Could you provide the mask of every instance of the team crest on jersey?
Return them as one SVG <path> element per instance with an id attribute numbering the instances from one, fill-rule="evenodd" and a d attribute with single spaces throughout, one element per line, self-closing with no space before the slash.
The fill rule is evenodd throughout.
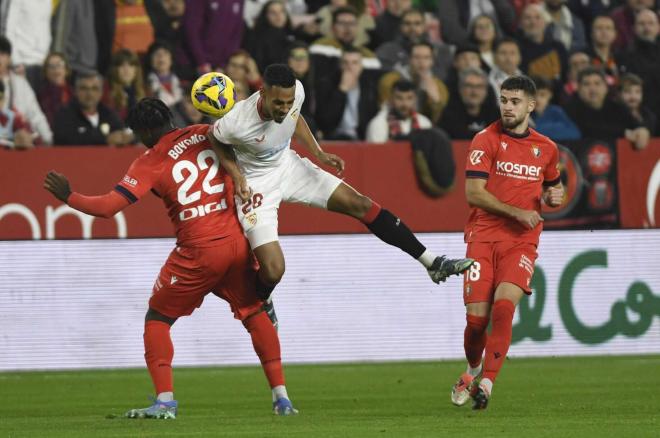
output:
<path id="1" fill-rule="evenodd" d="M 476 165 L 480 163 L 481 163 L 481 159 L 484 154 L 484 151 L 478 150 L 473 150 L 470 154 L 469 158 L 472 165 Z"/>
<path id="2" fill-rule="evenodd" d="M 248 224 L 252 227 L 254 227 L 257 223 L 257 217 L 256 212 L 253 212 L 246 216 L 245 215 L 245 219 Z"/>
<path id="3" fill-rule="evenodd" d="M 536 158 L 540 157 L 541 153 L 541 151 L 539 147 L 535 145 L 533 145 L 531 149 L 533 154 Z"/>

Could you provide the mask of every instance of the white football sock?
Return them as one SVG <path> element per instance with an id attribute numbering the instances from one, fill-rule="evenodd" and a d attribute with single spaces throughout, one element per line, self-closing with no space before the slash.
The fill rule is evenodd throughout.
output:
<path id="1" fill-rule="evenodd" d="M 485 378 L 480 381 L 480 386 L 482 386 L 487 390 L 488 394 L 488 395 L 492 394 L 493 383 L 490 379 L 486 378 Z"/>
<path id="2" fill-rule="evenodd" d="M 157 399 L 162 402 L 169 402 L 174 400 L 173 392 L 163 392 L 158 394 Z"/>
<path id="3" fill-rule="evenodd" d="M 427 249 L 424 252 L 417 260 L 422 264 L 426 267 L 425 268 L 429 269 L 433 263 L 433 262 L 437 256 Z"/>
<path id="4" fill-rule="evenodd" d="M 274 402 L 281 398 L 284 398 L 289 399 L 286 388 L 284 385 L 279 385 L 273 388 L 272 389 L 272 394 L 273 402 Z"/>
<path id="5" fill-rule="evenodd" d="M 473 368 L 468 364 L 466 372 L 473 377 L 475 377 L 481 373 L 483 364 L 483 362 L 482 362 L 475 368 Z"/>

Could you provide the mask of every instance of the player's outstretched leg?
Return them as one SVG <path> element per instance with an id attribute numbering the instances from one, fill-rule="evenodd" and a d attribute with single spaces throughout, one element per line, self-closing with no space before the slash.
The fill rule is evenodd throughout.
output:
<path id="1" fill-rule="evenodd" d="M 149 372 L 151 376 L 157 396 L 153 401 L 152 405 L 146 408 L 132 409 L 124 415 L 129 418 L 176 419 L 178 404 L 173 395 L 173 379 L 172 370 L 173 346 L 170 335 L 170 328 L 176 319 L 169 318 L 150 308 L 146 317 L 144 334 L 145 358 Z"/>
<path id="2" fill-rule="evenodd" d="M 483 377 L 479 383 L 474 389 L 471 395 L 473 399 L 473 410 L 486 409 L 492 392 L 493 385 L 506 357 L 511 343 L 512 333 L 512 325 L 515 309 L 515 304 L 511 301 L 507 299 L 498 299 L 496 292 L 496 300 L 492 308 L 492 330 L 489 336 L 486 344 Z"/>
<path id="3" fill-rule="evenodd" d="M 367 197 L 360 194 L 345 183 L 341 183 L 334 191 L 327 204 L 327 209 L 333 211 L 349 215 L 363 222 L 371 232 L 381 240 L 402 250 L 421 263 L 426 269 L 433 282 L 437 283 L 444 282 L 449 276 L 460 274 L 469 268 L 475 262 L 470 258 L 460 259 L 449 259 L 444 256 L 436 256 L 421 243 L 402 220 Z"/>
<path id="4" fill-rule="evenodd" d="M 297 414 L 298 412 L 293 406 L 289 399 L 285 385 L 285 381 L 281 361 L 280 345 L 278 336 L 276 330 L 265 312 L 260 312 L 246 318 L 243 322 L 251 337 L 254 349 L 260 360 L 263 369 L 272 391 L 273 413 L 277 415 L 285 416 Z"/>
<path id="5" fill-rule="evenodd" d="M 468 364 L 466 372 L 462 374 L 452 388 L 451 396 L 451 400 L 454 405 L 461 406 L 465 405 L 470 397 L 470 391 L 475 380 L 479 378 L 482 372 L 482 358 L 487 339 L 487 328 L 489 320 L 488 317 L 482 317 L 470 314 L 466 314 L 467 323 L 464 333 L 464 348 Z"/>

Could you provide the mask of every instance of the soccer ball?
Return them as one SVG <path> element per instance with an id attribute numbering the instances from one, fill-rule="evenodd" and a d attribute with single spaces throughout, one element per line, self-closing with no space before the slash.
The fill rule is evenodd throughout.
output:
<path id="1" fill-rule="evenodd" d="M 227 75 L 217 72 L 209 72 L 198 78 L 194 83 L 191 90 L 191 97 L 194 107 L 203 114 L 216 118 L 220 118 L 229 112 L 236 102 L 236 93 L 233 82 Z"/>

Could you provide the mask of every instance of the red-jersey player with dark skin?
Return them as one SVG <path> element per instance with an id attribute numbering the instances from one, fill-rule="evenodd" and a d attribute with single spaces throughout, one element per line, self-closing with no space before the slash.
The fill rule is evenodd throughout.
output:
<path id="1" fill-rule="evenodd" d="M 554 142 L 529 127 L 529 117 L 535 106 L 536 89 L 532 80 L 525 76 L 512 76 L 501 85 L 500 109 L 502 118 L 474 136 L 469 150 L 466 168 L 466 197 L 472 211 L 465 229 L 468 256 L 476 261 L 464 275 L 464 302 L 466 306 L 467 324 L 464 335 L 464 345 L 468 367 L 452 389 L 452 403 L 461 406 L 472 397 L 474 409 L 485 409 L 491 396 L 493 385 L 506 356 L 511 342 L 513 318 L 516 306 L 524 294 L 531 294 L 530 284 L 534 269 L 540 233 L 542 229 L 541 202 L 554 207 L 561 205 L 565 196 L 558 168 L 558 149 Z M 490 320 L 493 327 L 488 336 L 486 330 Z"/>
<path id="2" fill-rule="evenodd" d="M 255 263 L 235 211 L 232 180 L 222 168 L 216 155 L 206 137 L 208 125 L 194 125 L 180 130 L 173 125 L 171 111 L 159 99 L 145 98 L 129 111 L 127 122 L 140 140 L 148 149 L 132 163 L 127 173 L 112 191 L 102 196 L 85 196 L 71 191 L 67 179 L 57 172 L 49 171 L 43 186 L 57 198 L 75 209 L 94 216 L 111 217 L 150 191 L 162 198 L 176 231 L 177 243 L 156 279 L 145 320 L 144 336 L 145 358 L 157 395 L 153 405 L 147 408 L 130 410 L 125 415 L 130 418 L 176 418 L 178 404 L 174 398 L 172 369 L 173 347 L 169 329 L 179 317 L 189 315 L 202 304 L 204 297 L 211 292 L 229 302 L 235 318 L 241 320 L 248 331 L 272 391 L 273 411 L 280 416 L 297 413 L 287 396 L 281 362 L 279 338 L 255 290 L 256 270 Z"/>

